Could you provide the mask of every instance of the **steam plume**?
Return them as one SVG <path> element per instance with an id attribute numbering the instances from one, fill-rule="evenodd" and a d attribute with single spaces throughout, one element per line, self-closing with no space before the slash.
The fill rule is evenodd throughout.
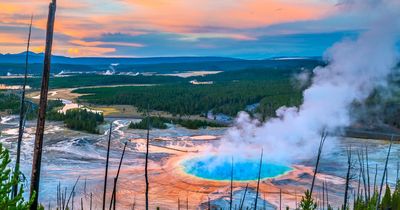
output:
<path id="1" fill-rule="evenodd" d="M 303 92 L 304 100 L 300 107 L 282 107 L 276 111 L 278 117 L 269 120 L 262 125 L 245 113 L 240 113 L 233 128 L 229 129 L 217 150 L 220 154 L 249 156 L 258 155 L 261 148 L 263 148 L 267 160 L 290 162 L 295 159 L 304 158 L 309 158 L 316 153 L 321 131 L 338 132 L 342 128 L 350 125 L 352 121 L 349 111 L 353 101 L 363 102 L 376 87 L 386 85 L 388 76 L 398 63 L 398 56 L 396 46 L 399 36 L 399 11 L 391 12 L 380 7 L 379 12 L 379 20 L 373 24 L 355 40 L 344 40 L 331 47 L 325 54 L 324 58 L 327 62 L 328 66 L 315 68 L 311 86 Z M 330 137 L 326 142 L 332 141 L 334 137 Z M 375 3 L 378 1 L 370 1 Z"/>

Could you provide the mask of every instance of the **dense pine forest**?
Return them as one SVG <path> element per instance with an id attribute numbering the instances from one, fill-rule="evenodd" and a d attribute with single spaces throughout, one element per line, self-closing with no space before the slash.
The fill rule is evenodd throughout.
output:
<path id="1" fill-rule="evenodd" d="M 88 74 L 83 74 L 81 75 L 74 75 L 62 77 L 51 77 L 50 82 L 50 88 L 72 88 L 88 86 L 107 85 L 137 84 L 159 84 L 181 82 L 185 82 L 188 80 L 173 76 L 146 76 L 140 75 L 136 76 L 120 75 L 110 75 Z M 22 78 L 9 78 L 5 79 L 0 77 L 0 84 L 13 85 L 18 85 L 22 84 Z M 32 77 L 27 79 L 27 85 L 35 89 L 40 87 L 41 78 L 37 77 Z"/>
<path id="2" fill-rule="evenodd" d="M 147 129 L 149 125 L 151 129 L 152 128 L 163 129 L 168 129 L 166 123 L 182 125 L 180 126 L 190 129 L 196 129 L 210 127 L 224 127 L 224 125 L 218 123 L 206 121 L 206 120 L 191 119 L 173 118 L 157 117 L 151 116 L 153 117 L 144 117 L 141 121 L 136 123 L 132 122 L 129 124 L 129 128 L 132 129 Z"/>
<path id="3" fill-rule="evenodd" d="M 20 104 L 20 100 L 18 96 L 15 94 L 3 91 L 0 91 L 0 112 L 6 112 L 10 114 L 17 114 L 19 111 Z"/>
<path id="4" fill-rule="evenodd" d="M 55 111 L 51 111 L 47 113 L 48 120 L 58 121 L 62 121 L 65 123 L 66 127 L 73 130 L 84 131 L 95 134 L 99 134 L 99 131 L 97 127 L 100 124 L 104 122 L 104 118 L 102 114 L 100 113 L 96 113 L 89 111 L 85 109 L 71 109 L 64 113 L 66 114 Z"/>
<path id="5" fill-rule="evenodd" d="M 88 111 L 84 109 L 75 109 L 69 110 L 64 114 L 57 111 L 65 105 L 59 100 L 48 100 L 47 112 L 48 120 L 53 121 L 63 121 L 67 127 L 74 130 L 85 131 L 91 133 L 98 134 L 99 132 L 96 126 L 104 122 L 104 116 L 100 113 L 95 113 Z M 16 114 L 19 112 L 20 104 L 20 98 L 17 94 L 9 92 L 0 92 L 0 112 L 5 112 L 8 114 Z M 30 120 L 36 119 L 37 115 L 37 105 L 35 104 L 29 103 L 25 106 L 30 107 L 26 110 L 28 111 L 26 117 Z"/>
<path id="6" fill-rule="evenodd" d="M 79 101 L 94 104 L 105 104 L 109 105 L 120 104 L 136 106 L 141 112 L 148 107 L 153 110 L 166 111 L 176 116 L 189 115 L 204 115 L 211 111 L 214 113 L 222 113 L 231 116 L 235 116 L 239 111 L 244 110 L 247 105 L 263 102 L 262 105 L 267 107 L 261 107 L 260 109 L 264 115 L 272 115 L 275 113 L 270 109 L 286 105 L 298 105 L 301 101 L 301 94 L 302 88 L 298 88 L 293 81 L 293 76 L 300 72 L 297 70 L 254 69 L 234 72 L 224 72 L 219 74 L 200 77 L 193 77 L 200 81 L 213 81 L 214 84 L 208 85 L 195 85 L 187 83 L 178 83 L 161 85 L 146 87 L 133 87 L 91 88 L 74 90 L 75 93 L 89 94 L 84 96 L 80 97 Z"/>

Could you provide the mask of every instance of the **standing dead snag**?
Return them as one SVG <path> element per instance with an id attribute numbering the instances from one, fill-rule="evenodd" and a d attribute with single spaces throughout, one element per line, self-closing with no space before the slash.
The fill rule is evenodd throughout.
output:
<path id="1" fill-rule="evenodd" d="M 232 210 L 233 196 L 233 166 L 234 168 L 233 163 L 233 156 L 232 158 L 231 169 L 231 173 L 230 188 L 230 208 L 228 209 Z"/>
<path id="2" fill-rule="evenodd" d="M 92 191 L 90 194 L 90 204 L 89 207 L 90 205 L 89 209 L 92 210 Z"/>
<path id="3" fill-rule="evenodd" d="M 148 195 L 149 191 L 149 187 L 148 170 L 148 165 L 149 147 L 149 142 L 150 126 L 149 109 L 148 107 L 147 110 L 147 131 L 146 146 L 145 163 L 145 204 L 146 210 L 150 209 L 149 208 L 148 203 L 149 203 L 149 199 Z"/>
<path id="4" fill-rule="evenodd" d="M 279 189 L 279 210 L 282 210 L 282 191 L 283 190 Z"/>
<path id="5" fill-rule="evenodd" d="M 247 182 L 244 193 L 243 192 L 243 196 L 240 202 L 239 209 L 240 210 L 244 209 L 243 208 L 244 202 L 245 202 L 246 194 L 248 189 L 248 185 L 249 185 Z"/>
<path id="6" fill-rule="evenodd" d="M 370 179 L 369 164 L 368 150 L 368 146 L 366 146 L 365 149 L 366 165 L 367 180 L 368 192 L 368 200 L 372 199 L 371 198 L 371 194 Z"/>
<path id="7" fill-rule="evenodd" d="M 263 154 L 263 148 L 261 151 L 261 154 L 259 166 L 259 170 L 257 183 L 256 194 L 255 200 L 254 209 L 257 209 L 257 204 L 259 191 L 259 187 L 261 175 L 262 164 Z"/>
<path id="8" fill-rule="evenodd" d="M 118 180 L 121 167 L 125 152 L 127 144 L 127 142 L 125 142 L 121 157 L 118 168 L 114 183 L 112 194 L 110 205 L 110 208 L 109 209 L 111 210 L 113 204 L 115 210 L 116 200 L 116 192 L 117 182 Z"/>
<path id="9" fill-rule="evenodd" d="M 75 193 L 75 189 L 78 182 L 80 178 L 80 177 L 79 175 L 75 183 L 76 184 L 74 184 L 68 199 L 66 205 L 67 210 L 68 208 L 69 202 L 71 199 L 72 197 L 72 208 L 74 207 L 73 200 Z"/>
<path id="10" fill-rule="evenodd" d="M 386 175 L 387 177 L 386 171 L 387 173 L 387 166 L 390 154 L 393 141 L 393 134 L 390 141 L 390 143 L 386 159 L 385 164 L 385 165 L 382 178 L 380 187 L 378 197 L 378 201 L 376 203 L 376 209 L 378 210 L 378 204 L 380 203 L 382 191 L 383 186 L 385 178 Z"/>
<path id="11" fill-rule="evenodd" d="M 106 195 L 107 187 L 108 171 L 109 157 L 110 147 L 112 131 L 112 123 L 111 121 L 110 126 L 108 138 L 107 152 L 106 159 L 105 174 L 104 179 L 103 196 L 102 209 L 105 210 L 105 205 Z"/>
<path id="12" fill-rule="evenodd" d="M 24 83 L 23 83 L 21 95 L 20 109 L 19 118 L 19 125 L 18 136 L 17 145 L 16 162 L 14 171 L 17 177 L 19 175 L 20 157 L 22 140 L 24 129 L 24 122 L 25 116 L 27 112 L 25 110 L 25 94 L 27 82 L 28 66 L 29 53 L 32 27 L 33 16 L 31 16 L 31 20 L 30 23 L 28 36 L 26 53 L 25 62 Z M 17 196 L 18 190 L 18 184 L 15 184 L 12 189 L 12 197 L 13 197 Z"/>
<path id="13" fill-rule="evenodd" d="M 322 132 L 321 137 L 320 143 L 318 151 L 317 160 L 314 171 L 314 173 L 311 186 L 310 191 L 310 197 L 312 196 L 313 188 L 314 188 L 315 180 L 318 169 L 320 158 L 322 152 L 323 146 L 327 136 L 327 133 L 326 132 Z"/>
<path id="14" fill-rule="evenodd" d="M 34 152 L 33 157 L 32 170 L 30 192 L 30 197 L 34 197 L 30 210 L 37 210 L 38 206 L 38 202 L 40 181 L 40 174 L 42 154 L 43 140 L 47 104 L 47 100 L 51 62 L 51 56 L 53 40 L 54 24 L 55 20 L 56 4 L 56 0 L 52 0 L 52 1 L 49 5 L 49 11 L 47 23 L 46 40 L 45 54 L 44 61 L 44 65 L 42 78 L 40 98 L 38 116 L 34 147 L 33 152 Z"/>
<path id="15" fill-rule="evenodd" d="M 350 179 L 351 165 L 351 157 L 352 153 L 351 152 L 351 148 L 349 148 L 347 152 L 348 158 L 348 162 L 347 160 L 348 165 L 346 177 L 345 189 L 344 202 L 343 209 L 347 209 L 348 195 L 349 183 Z"/>

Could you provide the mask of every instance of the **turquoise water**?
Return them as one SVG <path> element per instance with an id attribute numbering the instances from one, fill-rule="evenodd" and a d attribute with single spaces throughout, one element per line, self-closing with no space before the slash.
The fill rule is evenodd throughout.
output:
<path id="1" fill-rule="evenodd" d="M 202 156 L 186 160 L 182 162 L 183 170 L 187 173 L 201 178 L 220 181 L 227 180 L 231 180 L 231 174 L 232 160 L 228 159 L 219 159 L 215 156 Z M 233 171 L 233 180 L 238 181 L 242 181 L 257 180 L 258 176 L 259 168 L 259 160 L 254 159 L 242 159 L 240 160 L 234 160 Z M 270 178 L 276 177 L 284 174 L 292 169 L 291 167 L 284 165 L 270 163 L 263 161 L 261 172 L 261 179 Z"/>

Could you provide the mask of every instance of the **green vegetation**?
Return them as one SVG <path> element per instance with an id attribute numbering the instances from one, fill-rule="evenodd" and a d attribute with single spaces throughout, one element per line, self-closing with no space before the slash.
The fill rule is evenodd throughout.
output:
<path id="1" fill-rule="evenodd" d="M 196 78 L 199 80 L 210 80 L 215 82 L 215 84 L 209 85 L 194 85 L 186 83 L 181 83 L 169 84 L 147 87 L 132 87 L 90 88 L 74 90 L 75 93 L 89 94 L 79 98 L 81 101 L 96 104 L 114 105 L 119 104 L 136 106 L 141 112 L 148 107 L 153 110 L 166 111 L 175 115 L 204 115 L 211 110 L 215 113 L 222 113 L 227 115 L 234 116 L 248 105 L 258 103 L 262 100 L 262 106 L 266 106 L 270 103 L 274 104 L 274 107 L 279 107 L 283 105 L 298 105 L 302 99 L 301 94 L 302 90 L 295 87 L 291 78 L 298 71 L 292 70 L 257 69 L 235 72 L 228 72 Z M 264 114 L 274 115 L 274 113 L 265 111 Z"/>
<path id="2" fill-rule="evenodd" d="M 57 111 L 64 106 L 61 100 L 49 100 L 47 107 L 47 120 L 54 121 L 64 121 L 67 127 L 74 130 L 79 130 L 86 131 L 90 133 L 100 133 L 97 129 L 97 125 L 104 122 L 104 118 L 102 114 L 93 113 L 88 111 L 84 109 L 77 109 L 69 110 L 64 114 Z M 19 114 L 20 100 L 19 96 L 14 93 L 8 92 L 0 92 L 0 112 L 7 112 L 7 114 Z M 27 115 L 27 119 L 35 119 L 37 115 L 37 109 L 36 105 L 31 106 Z"/>
<path id="3" fill-rule="evenodd" d="M 156 117 L 152 117 L 154 116 L 147 118 L 142 118 L 144 119 L 137 123 L 130 122 L 129 127 L 131 129 L 147 129 L 148 121 L 150 121 L 150 127 L 153 128 L 161 129 L 165 129 L 167 128 L 166 123 L 177 124 L 181 125 L 183 127 L 190 129 L 196 129 L 208 127 L 223 127 L 225 126 L 214 122 L 210 122 L 205 120 L 191 119 L 174 118 Z"/>
<path id="4" fill-rule="evenodd" d="M 57 112 L 58 111 L 51 111 L 47 113 L 47 118 L 48 120 L 59 121 L 63 121 L 67 127 L 73 130 L 85 131 L 91 133 L 97 134 L 100 132 L 97 128 L 98 125 L 104 122 L 104 118 L 102 114 L 92 112 L 88 111 L 85 109 L 70 109 L 72 110 L 68 110 L 65 114 Z"/>
<path id="5" fill-rule="evenodd" d="M 23 194 L 24 194 L 23 180 L 21 180 L 22 175 L 19 171 L 14 173 L 11 169 L 9 165 L 11 161 L 8 150 L 4 148 L 0 142 L 0 209 L 5 210 L 25 210 L 30 208 L 31 201 L 28 202 L 24 200 Z M 12 187 L 17 184 L 19 188 L 17 196 L 12 198 L 11 195 Z"/>
<path id="6" fill-rule="evenodd" d="M 399 182 L 398 180 L 393 193 L 391 193 L 391 189 L 387 184 L 386 187 L 385 192 L 382 199 L 381 200 L 378 205 L 378 209 L 382 210 L 391 209 L 399 209 L 400 205 L 400 180 Z M 376 204 L 378 200 L 379 193 L 377 189 L 375 189 L 374 192 L 369 199 L 366 199 L 362 196 L 361 195 L 357 197 L 354 203 L 353 209 L 356 210 L 362 210 L 369 209 L 373 210 L 376 209 Z"/>
<path id="7" fill-rule="evenodd" d="M 19 113 L 20 101 L 20 97 L 15 94 L 13 94 L 9 92 L 2 91 L 1 93 L 0 91 L 0 112 L 6 112 L 10 114 L 15 114 Z"/>
<path id="8" fill-rule="evenodd" d="M 351 209 L 358 210 L 373 210 L 377 209 L 381 210 L 394 209 L 399 209 L 400 205 L 400 181 L 397 181 L 394 192 L 392 194 L 390 188 L 387 184 L 383 197 L 380 202 L 376 205 L 378 201 L 378 191 L 376 188 L 370 198 L 365 199 L 362 195 L 362 191 L 356 198 Z M 309 190 L 307 190 L 301 200 L 299 209 L 304 210 L 314 210 L 318 208 L 318 204 L 311 196 Z M 328 204 L 327 205 L 328 210 L 334 209 Z M 350 209 L 348 206 L 344 208 L 342 205 L 342 210 Z"/>
<path id="9" fill-rule="evenodd" d="M 308 190 L 306 190 L 305 194 L 302 198 L 300 204 L 300 209 L 305 210 L 313 210 L 317 209 L 317 204 L 312 197 L 310 191 Z"/>
<path id="10" fill-rule="evenodd" d="M 173 76 L 146 76 L 140 75 L 136 76 L 120 75 L 109 75 L 87 74 L 80 75 L 76 75 L 64 77 L 50 77 L 50 88 L 72 88 L 86 86 L 109 85 L 137 84 L 160 84 L 182 82 L 186 82 L 187 79 L 185 79 Z M 13 85 L 19 85 L 23 83 L 23 78 L 9 78 L 5 79 L 0 77 L 0 84 Z M 41 78 L 39 77 L 35 77 L 33 78 L 28 78 L 27 85 L 35 89 L 40 88 Z"/>
<path id="11" fill-rule="evenodd" d="M 167 127 L 165 123 L 167 122 L 163 119 L 165 118 L 155 117 L 150 117 L 148 118 L 146 117 L 141 120 L 141 121 L 136 123 L 132 122 L 129 124 L 128 128 L 133 129 L 147 129 L 149 124 L 150 128 L 164 129 L 168 128 Z"/>

